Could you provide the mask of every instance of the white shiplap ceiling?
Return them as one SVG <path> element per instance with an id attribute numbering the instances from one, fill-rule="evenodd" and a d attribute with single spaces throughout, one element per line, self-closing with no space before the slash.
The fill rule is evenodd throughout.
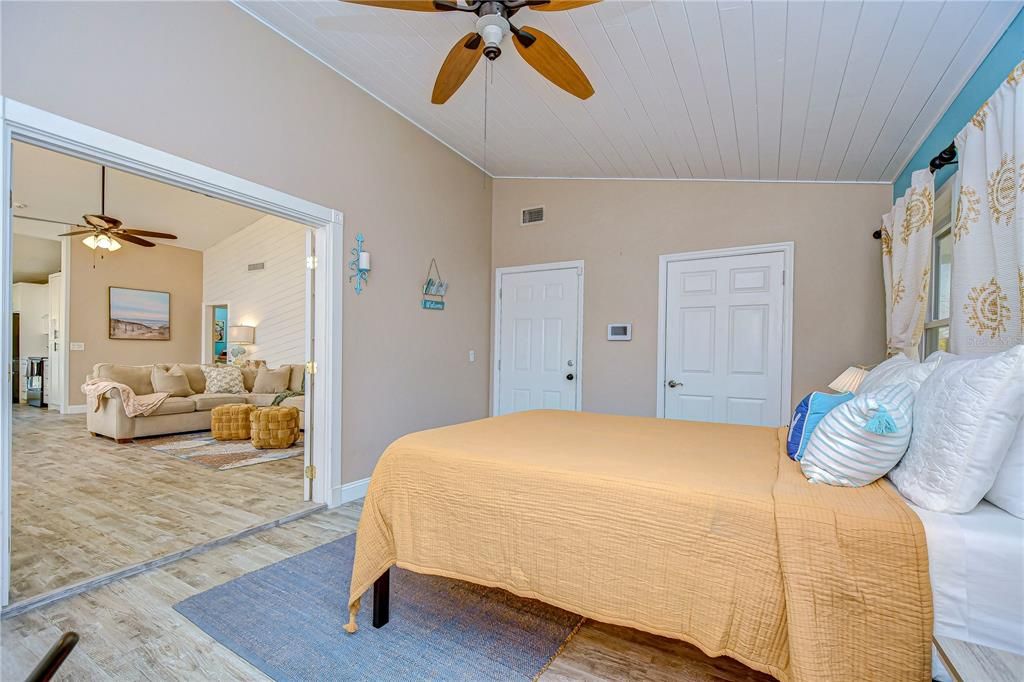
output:
<path id="1" fill-rule="evenodd" d="M 487 138 L 484 127 L 486 60 L 482 60 L 460 91 L 442 107 L 428 101 L 437 71 L 452 45 L 474 27 L 475 15 L 460 13 L 422 13 L 370 8 L 336 1 L 238 1 L 244 9 L 496 177 L 708 178 L 828 181 L 890 181 L 894 179 L 1024 3 L 1016 1 L 758 0 L 612 0 L 562 13 L 521 10 L 512 23 L 539 27 L 560 42 L 574 57 L 594 84 L 596 95 L 583 103 L 550 84 L 526 65 L 509 43 L 493 67 L 487 97 Z"/>

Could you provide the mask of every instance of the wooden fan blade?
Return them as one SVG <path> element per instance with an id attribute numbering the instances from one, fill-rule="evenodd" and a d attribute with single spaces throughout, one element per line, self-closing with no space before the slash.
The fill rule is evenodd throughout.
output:
<path id="1" fill-rule="evenodd" d="M 63 237 L 75 236 L 87 234 L 92 234 L 96 231 L 92 229 L 84 229 L 86 230 L 75 231 L 64 233 L 56 236 Z"/>
<path id="2" fill-rule="evenodd" d="M 514 45 L 522 58 L 539 73 L 557 86 L 581 99 L 586 99 L 594 94 L 594 89 L 583 71 L 568 53 L 552 38 L 538 29 L 524 26 L 520 30 L 533 36 L 536 40 L 527 47 L 518 35 L 513 35 Z"/>
<path id="3" fill-rule="evenodd" d="M 429 12 L 448 11 L 435 7 L 432 0 L 342 0 L 348 3 L 380 8 L 396 9 L 400 10 L 424 12 Z"/>
<path id="4" fill-rule="evenodd" d="M 78 224 L 72 222 L 46 219 L 24 215 L 14 214 L 14 218 L 54 224 L 71 227 L 80 227 L 90 229 L 89 226 Z"/>
<path id="5" fill-rule="evenodd" d="M 580 7 L 598 3 L 602 0 L 551 0 L 547 4 L 537 5 L 531 5 L 530 9 L 537 11 L 547 12 L 554 11 L 562 11 L 574 9 Z"/>
<path id="6" fill-rule="evenodd" d="M 158 232 L 131 228 L 121 228 L 115 231 L 115 236 L 126 234 L 163 239 L 177 239 L 176 235 L 169 233 Z"/>
<path id="7" fill-rule="evenodd" d="M 117 233 L 113 235 L 115 239 L 125 241 L 145 247 L 154 247 L 156 244 L 147 240 L 124 233 Z"/>
<path id="8" fill-rule="evenodd" d="M 85 222 L 94 227 L 101 229 L 109 229 L 118 228 L 123 224 L 119 219 L 104 215 L 98 214 L 88 214 L 83 216 Z"/>
<path id="9" fill-rule="evenodd" d="M 432 104 L 444 104 L 458 89 L 473 70 L 483 53 L 483 42 L 474 31 L 463 36 L 451 49 L 440 69 L 433 90 L 431 100 Z"/>

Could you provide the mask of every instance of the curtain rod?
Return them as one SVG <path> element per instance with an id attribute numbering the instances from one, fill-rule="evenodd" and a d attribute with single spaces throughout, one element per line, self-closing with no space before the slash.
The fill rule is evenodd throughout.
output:
<path id="1" fill-rule="evenodd" d="M 957 150 L 954 142 L 952 142 L 929 162 L 929 170 L 934 175 L 940 169 L 948 165 L 955 165 L 958 163 L 957 158 Z M 872 237 L 877 240 L 882 238 L 880 229 L 873 232 Z"/>

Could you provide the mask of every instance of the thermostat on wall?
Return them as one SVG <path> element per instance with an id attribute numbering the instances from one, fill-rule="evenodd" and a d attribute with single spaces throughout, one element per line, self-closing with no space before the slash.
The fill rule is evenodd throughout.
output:
<path id="1" fill-rule="evenodd" d="M 609 341 L 631 341 L 631 323 L 613 323 L 608 325 L 608 335 L 607 337 Z"/>

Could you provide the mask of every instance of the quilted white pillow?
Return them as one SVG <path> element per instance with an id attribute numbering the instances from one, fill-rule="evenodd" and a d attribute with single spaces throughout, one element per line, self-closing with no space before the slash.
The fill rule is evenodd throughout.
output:
<path id="1" fill-rule="evenodd" d="M 903 456 L 911 439 L 914 398 L 914 387 L 908 383 L 902 383 L 870 393 L 862 393 L 829 411 L 820 421 L 811 436 L 800 462 L 802 471 L 811 482 L 850 487 L 859 487 L 870 483 L 885 475 Z"/>
<path id="2" fill-rule="evenodd" d="M 203 365 L 201 369 L 206 379 L 206 386 L 205 393 L 222 393 L 235 394 L 246 393 L 240 368 L 234 365 L 218 366 Z"/>
<path id="3" fill-rule="evenodd" d="M 914 434 L 906 455 L 889 476 L 903 495 L 919 506 L 937 512 L 964 513 L 973 509 L 993 485 L 1024 411 L 1024 344 L 1004 352 L 981 358 L 965 358 L 944 361 L 923 383 L 916 398 L 914 410 Z"/>
<path id="4" fill-rule="evenodd" d="M 984 496 L 988 501 L 1015 516 L 1024 519 L 1024 418 L 1019 423 L 1013 440 L 992 487 Z"/>
<path id="5" fill-rule="evenodd" d="M 910 383 L 915 391 L 919 389 L 922 383 L 940 363 L 940 356 L 932 355 L 923 363 L 911 359 L 904 354 L 900 353 L 886 360 L 871 370 L 857 389 L 858 394 L 876 391 L 884 387 L 904 383 Z"/>

